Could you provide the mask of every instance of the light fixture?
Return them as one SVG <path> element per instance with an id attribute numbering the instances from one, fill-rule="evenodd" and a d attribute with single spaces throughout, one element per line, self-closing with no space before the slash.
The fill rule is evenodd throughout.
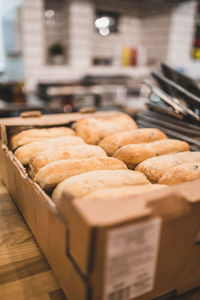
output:
<path id="1" fill-rule="evenodd" d="M 46 10 L 44 14 L 46 18 L 51 18 L 55 15 L 55 11 L 53 10 Z"/>
<path id="2" fill-rule="evenodd" d="M 100 27 L 99 32 L 102 36 L 106 36 L 109 35 L 110 31 L 108 27 L 104 27 L 106 28 L 101 28 Z"/>
<path id="3" fill-rule="evenodd" d="M 99 17 L 101 18 L 97 18 L 95 21 L 95 26 L 99 29 L 103 28 L 107 28 L 110 24 L 110 21 L 108 17 Z"/>
<path id="4" fill-rule="evenodd" d="M 94 20 L 95 31 L 99 33 L 99 34 L 103 36 L 107 36 L 111 34 L 112 33 L 117 33 L 118 31 L 118 23 L 120 15 L 118 12 L 108 11 L 96 10 L 96 16 Z"/>

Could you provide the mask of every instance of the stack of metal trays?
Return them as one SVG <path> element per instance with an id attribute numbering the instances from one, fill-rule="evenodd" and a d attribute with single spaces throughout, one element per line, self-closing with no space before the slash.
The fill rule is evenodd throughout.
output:
<path id="1" fill-rule="evenodd" d="M 184 75 L 162 63 L 160 68 L 165 75 L 161 75 L 154 72 L 152 74 L 153 78 L 158 82 L 158 86 L 153 84 L 150 82 L 145 82 L 150 91 L 148 105 L 147 103 L 148 110 L 142 111 L 137 115 L 137 120 L 140 127 L 156 127 L 162 130 L 171 138 L 181 139 L 187 141 L 190 145 L 192 150 L 200 150 L 200 89 L 194 80 Z"/>
<path id="2" fill-rule="evenodd" d="M 175 117 L 166 114 L 161 112 L 157 112 L 149 110 L 144 110 L 146 111 L 141 111 L 137 116 L 137 122 L 140 128 L 141 127 L 155 127 L 160 129 L 164 132 L 166 133 L 169 138 L 173 138 L 180 139 L 186 141 L 190 144 L 191 148 L 191 150 L 196 150 L 194 151 L 200 150 L 200 126 L 189 123 L 182 120 L 179 120 Z"/>

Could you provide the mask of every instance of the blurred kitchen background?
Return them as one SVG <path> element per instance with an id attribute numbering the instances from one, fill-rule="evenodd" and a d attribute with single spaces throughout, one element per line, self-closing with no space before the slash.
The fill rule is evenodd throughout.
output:
<path id="1" fill-rule="evenodd" d="M 40 0 L 0 0 L 0 117 L 14 116 L 25 110 L 40 110 L 44 113 L 76 111 L 87 106 L 94 106 L 100 109 L 122 108 L 129 111 L 136 112 L 143 108 L 147 99 L 142 82 L 149 77 L 152 70 L 159 70 L 160 62 L 165 62 L 185 74 L 190 76 L 198 82 L 200 82 L 200 1 L 162 0 Z"/>

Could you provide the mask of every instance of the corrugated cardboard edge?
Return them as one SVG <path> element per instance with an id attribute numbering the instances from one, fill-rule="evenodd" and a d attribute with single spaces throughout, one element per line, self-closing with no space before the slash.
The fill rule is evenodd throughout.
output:
<path id="1" fill-rule="evenodd" d="M 60 200 L 56 205 L 58 210 L 68 224 L 70 233 L 70 249 L 71 255 L 86 275 L 88 268 L 88 266 L 92 264 L 89 262 L 89 246 L 93 230 L 102 228 L 104 230 L 109 228 L 126 224 L 130 222 L 136 222 L 140 220 L 158 217 L 165 219 L 176 218 L 189 213 L 191 209 L 190 204 L 181 196 L 169 188 L 157 191 L 157 193 L 146 193 L 139 195 L 135 195 L 134 198 L 129 196 L 122 200 L 121 198 L 117 199 L 93 200 L 95 201 L 84 199 L 74 199 L 69 195 L 63 194 Z M 77 245 L 77 235 L 79 238 Z M 87 245 L 88 247 L 83 247 L 83 245 Z"/>

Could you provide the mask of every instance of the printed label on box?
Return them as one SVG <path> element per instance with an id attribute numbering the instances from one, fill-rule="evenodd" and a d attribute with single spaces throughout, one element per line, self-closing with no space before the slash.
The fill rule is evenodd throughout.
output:
<path id="1" fill-rule="evenodd" d="M 122 228 L 109 231 L 107 235 L 107 245 L 106 262 L 105 277 L 104 300 L 113 300 L 117 299 L 122 300 L 129 300 L 146 293 L 152 290 L 154 286 L 154 281 L 157 257 L 158 252 L 161 228 L 161 218 L 157 218 L 152 220 L 142 222 L 132 225 L 128 225 Z"/>

